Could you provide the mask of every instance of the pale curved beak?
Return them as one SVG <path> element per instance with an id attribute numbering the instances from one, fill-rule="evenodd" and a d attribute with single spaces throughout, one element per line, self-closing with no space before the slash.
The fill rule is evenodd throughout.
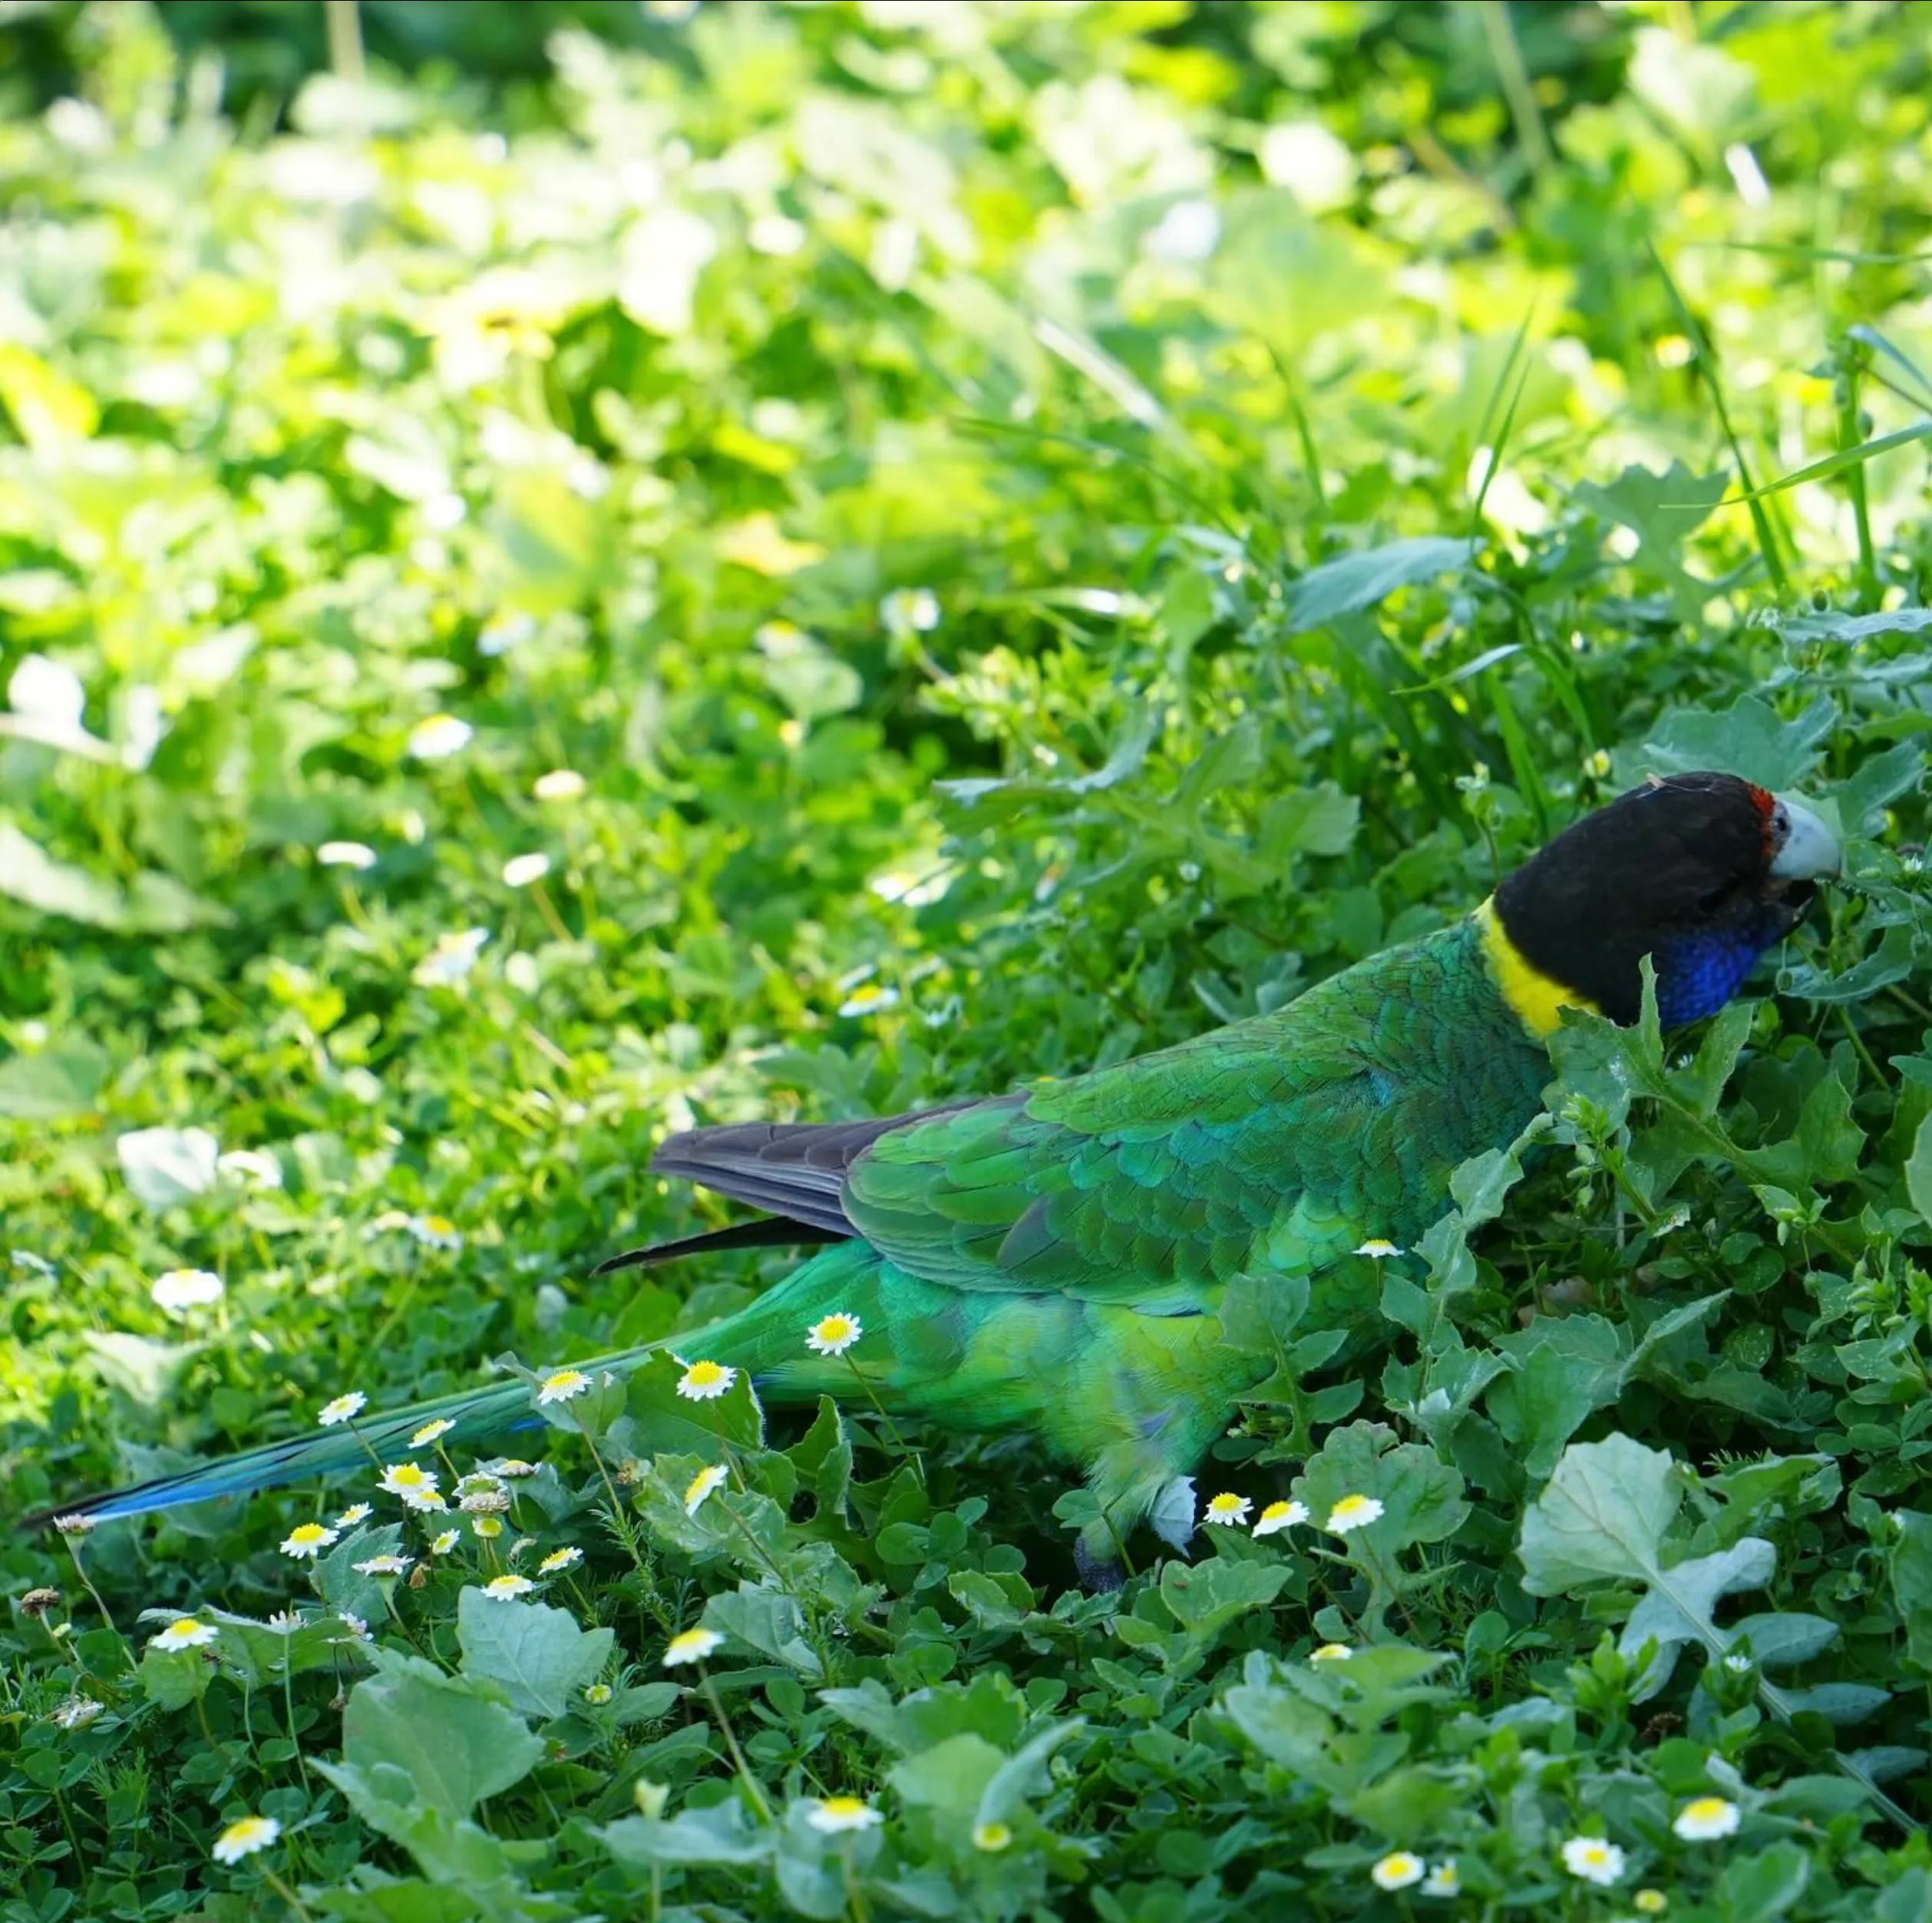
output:
<path id="1" fill-rule="evenodd" d="M 1812 881 L 1838 877 L 1842 871 L 1842 849 L 1837 837 L 1819 816 L 1798 800 L 1781 796 L 1776 800 L 1778 813 L 1788 824 L 1782 848 L 1771 864 L 1769 872 L 1775 878 L 1788 881 Z"/>

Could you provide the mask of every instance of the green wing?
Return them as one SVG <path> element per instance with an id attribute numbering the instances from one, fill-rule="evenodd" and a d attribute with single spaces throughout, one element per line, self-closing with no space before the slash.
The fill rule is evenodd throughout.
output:
<path id="1" fill-rule="evenodd" d="M 912 1275 L 960 1289 L 1064 1294 L 1160 1313 L 1187 1313 L 1210 1307 L 1219 1286 L 1243 1270 L 1308 1270 L 1371 1235 L 1409 1240 L 1439 1211 L 1448 1175 L 1463 1157 L 1511 1134 L 1548 1069 L 1541 1052 L 1497 1021 L 1499 1004 L 1460 929 L 1389 953 L 1319 986 L 1283 1010 L 1065 1083 L 1052 1083 L 893 1131 L 872 1144 L 846 1173 L 844 1214 L 868 1243 Z"/>

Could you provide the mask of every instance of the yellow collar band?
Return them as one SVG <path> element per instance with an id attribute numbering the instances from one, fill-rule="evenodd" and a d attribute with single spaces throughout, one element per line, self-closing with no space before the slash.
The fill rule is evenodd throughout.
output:
<path id="1" fill-rule="evenodd" d="M 1567 1006 L 1600 1013 L 1593 1003 L 1536 969 L 1511 940 L 1494 909 L 1493 897 L 1485 899 L 1473 913 L 1488 969 L 1505 1001 L 1531 1035 L 1541 1039 L 1560 1025 L 1560 1009 Z"/>

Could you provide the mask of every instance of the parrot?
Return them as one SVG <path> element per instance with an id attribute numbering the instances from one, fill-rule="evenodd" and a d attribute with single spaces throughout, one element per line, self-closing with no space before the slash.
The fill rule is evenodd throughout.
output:
<path id="1" fill-rule="evenodd" d="M 1809 912 L 1818 886 L 1841 874 L 1839 841 L 1812 808 L 1722 772 L 1654 778 L 1574 821 L 1460 919 L 1334 973 L 1276 1010 L 1086 1074 L 869 1120 L 698 1126 L 666 1138 L 650 1165 L 760 1211 L 755 1220 L 611 1257 L 596 1273 L 748 1246 L 814 1249 L 745 1307 L 705 1328 L 582 1364 L 621 1376 L 667 1350 L 749 1374 L 759 1397 L 777 1406 L 850 1396 L 860 1366 L 866 1393 L 884 1410 L 953 1432 L 1026 1435 L 1084 1475 L 1098 1508 L 1075 1545 L 1081 1574 L 1102 1587 L 1130 1531 L 1146 1521 L 1177 1545 L 1193 1531 L 1192 1474 L 1276 1362 L 1227 1340 L 1219 1313 L 1232 1280 L 1362 1276 L 1357 1255 L 1412 1245 L 1448 1205 L 1450 1176 L 1468 1158 L 1510 1144 L 1543 1107 L 1551 1035 L 1572 1007 L 1628 1026 L 1640 1019 L 1647 958 L 1662 1026 L 1675 1029 L 1718 1011 Z M 485 1443 L 537 1420 L 529 1386 L 515 1379 L 304 1434 L 50 1512 L 97 1522 L 266 1489 L 383 1459 L 424 1422 L 452 1422 L 445 1446 Z"/>

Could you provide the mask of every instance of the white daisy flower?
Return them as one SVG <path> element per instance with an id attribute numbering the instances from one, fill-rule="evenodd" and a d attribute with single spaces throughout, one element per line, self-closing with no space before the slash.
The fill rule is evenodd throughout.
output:
<path id="1" fill-rule="evenodd" d="M 863 1336 L 863 1326 L 858 1317 L 841 1310 L 827 1314 L 807 1331 L 807 1347 L 818 1354 L 834 1356 L 844 1355 Z"/>
<path id="2" fill-rule="evenodd" d="M 490 936 L 487 929 L 472 927 L 461 931 L 447 932 L 438 937 L 432 950 L 418 963 L 412 973 L 412 980 L 418 986 L 455 986 L 467 980 Z"/>
<path id="3" fill-rule="evenodd" d="M 150 1287 L 151 1300 L 165 1312 L 175 1315 L 220 1300 L 225 1291 L 220 1277 L 207 1270 L 182 1268 L 167 1271 L 155 1278 Z"/>
<path id="4" fill-rule="evenodd" d="M 883 1815 L 860 1799 L 844 1795 L 814 1800 L 807 1809 L 807 1820 L 813 1829 L 829 1834 L 864 1830 L 883 1823 Z"/>
<path id="5" fill-rule="evenodd" d="M 447 1252 L 460 1252 L 464 1246 L 464 1237 L 455 1224 L 445 1217 L 432 1214 L 411 1218 L 408 1224 L 410 1232 L 420 1244 Z"/>
<path id="6" fill-rule="evenodd" d="M 1407 1888 L 1423 1880 L 1427 1868 L 1423 1860 L 1408 1851 L 1396 1851 L 1379 1859 L 1370 1868 L 1371 1880 L 1382 1890 L 1392 1892 Z"/>
<path id="7" fill-rule="evenodd" d="M 410 756 L 418 760 L 434 760 L 447 758 L 461 752 L 473 738 L 474 730 L 467 723 L 446 713 L 436 714 L 421 722 L 411 731 L 406 745 Z"/>
<path id="8" fill-rule="evenodd" d="M 739 1373 L 735 1367 L 726 1366 L 710 1360 L 701 1360 L 689 1363 L 675 1388 L 679 1396 L 692 1400 L 716 1399 L 727 1394 Z"/>
<path id="9" fill-rule="evenodd" d="M 1263 1508 L 1254 1525 L 1252 1533 L 1257 1538 L 1266 1537 L 1307 1522 L 1309 1515 L 1306 1505 L 1298 1501 L 1276 1501 Z"/>
<path id="10" fill-rule="evenodd" d="M 213 1845 L 211 1852 L 216 1862 L 229 1865 L 272 1845 L 279 1839 L 282 1830 L 278 1820 L 270 1816 L 248 1816 L 225 1827 Z"/>
<path id="11" fill-rule="evenodd" d="M 1378 1498 L 1357 1494 L 1344 1495 L 1332 1508 L 1326 1525 L 1327 1530 L 1336 1534 L 1346 1534 L 1372 1524 L 1385 1513 L 1384 1505 Z"/>
<path id="12" fill-rule="evenodd" d="M 406 1498 L 437 1492 L 439 1485 L 438 1472 L 410 1462 L 385 1466 L 378 1485 L 383 1490 Z"/>
<path id="13" fill-rule="evenodd" d="M 280 1190 L 286 1185 L 280 1162 L 272 1153 L 266 1150 L 243 1148 L 223 1152 L 217 1159 L 217 1171 L 261 1190 Z"/>
<path id="14" fill-rule="evenodd" d="M 1601 1887 L 1610 1887 L 1620 1879 L 1625 1868 L 1625 1855 L 1620 1847 L 1597 1837 L 1576 1835 L 1567 1839 L 1560 1846 L 1560 1853 L 1564 1868 L 1574 1877 Z"/>
<path id="15" fill-rule="evenodd" d="M 1675 1835 L 1685 1840 L 1701 1841 L 1719 1839 L 1735 1834 L 1740 1825 L 1741 1814 L 1738 1805 L 1719 1796 L 1707 1796 L 1691 1800 L 1678 1814 L 1671 1825 Z"/>
<path id="16" fill-rule="evenodd" d="M 316 1560 L 322 1550 L 331 1546 L 339 1539 L 339 1531 L 315 1521 L 296 1525 L 281 1545 L 281 1552 L 296 1559 Z"/>
<path id="17" fill-rule="evenodd" d="M 698 1627 L 685 1631 L 672 1638 L 667 1645 L 661 1660 L 665 1667 L 673 1667 L 702 1661 L 722 1644 L 724 1637 L 708 1627 Z"/>
<path id="18" fill-rule="evenodd" d="M 149 1638 L 150 1646 L 169 1652 L 206 1645 L 217 1640 L 217 1627 L 191 1617 L 180 1617 Z"/>

